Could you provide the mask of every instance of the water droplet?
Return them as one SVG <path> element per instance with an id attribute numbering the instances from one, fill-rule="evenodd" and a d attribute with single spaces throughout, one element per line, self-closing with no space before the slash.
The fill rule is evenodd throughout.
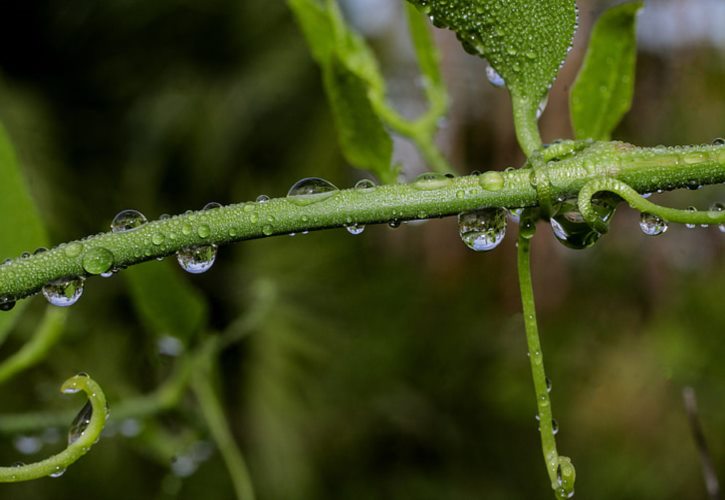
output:
<path id="1" fill-rule="evenodd" d="M 554 435 L 557 435 L 559 431 L 559 427 L 558 422 L 554 419 L 552 419 L 552 431 Z"/>
<path id="2" fill-rule="evenodd" d="M 299 206 L 304 206 L 323 201 L 335 196 L 338 193 L 339 189 L 327 180 L 315 177 L 311 177 L 302 179 L 294 184 L 287 193 L 287 196 L 291 202 Z"/>
<path id="3" fill-rule="evenodd" d="M 372 180 L 368 179 L 359 179 L 354 186 L 355 189 L 359 189 L 363 190 L 374 189 L 376 186 L 374 182 Z"/>
<path id="4" fill-rule="evenodd" d="M 725 145 L 725 138 L 715 138 L 712 142 L 712 144 L 716 146 L 720 146 Z"/>
<path id="5" fill-rule="evenodd" d="M 536 118 L 539 119 L 545 110 L 548 104 L 548 94 L 540 101 L 536 111 Z"/>
<path id="6" fill-rule="evenodd" d="M 499 89 L 506 86 L 506 82 L 501 75 L 499 75 L 497 71 L 489 64 L 486 68 L 486 77 L 489 83 L 495 87 Z"/>
<path id="7" fill-rule="evenodd" d="M 264 225 L 262 229 L 262 233 L 266 236 L 268 236 L 272 235 L 274 231 L 273 226 L 272 226 L 268 224 L 266 225 Z"/>
<path id="8" fill-rule="evenodd" d="M 685 224 L 686 228 L 691 229 L 696 228 L 697 224 L 687 223 Z M 690 205 L 687 209 L 687 211 L 692 212 L 696 212 L 697 210 L 695 207 L 691 206 Z"/>
<path id="9" fill-rule="evenodd" d="M 66 469 L 57 465 L 55 471 L 49 474 L 49 477 L 54 478 L 59 478 L 65 473 Z"/>
<path id="10" fill-rule="evenodd" d="M 462 213 L 458 215 L 459 233 L 464 243 L 471 249 L 475 251 L 490 251 L 497 247 L 504 239 L 506 232 L 506 210 L 502 208 L 486 208 Z"/>
<path id="11" fill-rule="evenodd" d="M 45 247 L 38 247 L 33 253 L 33 255 L 37 255 L 48 251 L 47 250 Z"/>
<path id="12" fill-rule="evenodd" d="M 725 211 L 725 204 L 721 202 L 715 202 L 710 206 L 709 211 L 714 212 L 721 212 Z M 718 225 L 718 228 L 721 233 L 725 233 L 725 223 L 723 223 Z"/>
<path id="13" fill-rule="evenodd" d="M 354 235 L 358 235 L 362 233 L 365 229 L 365 225 L 355 223 L 351 223 L 353 224 L 345 225 L 346 229 L 350 234 Z"/>
<path id="14" fill-rule="evenodd" d="M 55 306 L 66 307 L 75 304 L 83 293 L 84 278 L 78 277 L 76 278 L 63 278 L 49 283 L 42 288 L 42 292 L 48 302 Z"/>
<path id="15" fill-rule="evenodd" d="M 197 233 L 200 238 L 206 238 L 210 236 L 211 230 L 210 232 L 210 227 L 206 224 L 201 224 L 197 229 Z"/>
<path id="16" fill-rule="evenodd" d="M 74 258 L 80 255 L 83 249 L 83 244 L 76 242 L 72 242 L 67 245 L 64 250 L 65 255 L 70 258 Z"/>
<path id="17" fill-rule="evenodd" d="M 2 296 L 0 296 L 0 311 L 9 311 L 15 307 L 16 303 L 16 301 L 8 297 Z"/>
<path id="18" fill-rule="evenodd" d="M 93 412 L 93 408 L 89 400 L 82 408 L 71 423 L 68 433 L 68 445 L 71 445 L 81 437 L 83 433 L 90 423 Z"/>
<path id="19" fill-rule="evenodd" d="M 146 217 L 139 211 L 131 209 L 127 209 L 120 212 L 115 216 L 111 224 L 112 232 L 117 233 L 129 231 L 138 228 L 147 222 Z"/>
<path id="20" fill-rule="evenodd" d="M 217 250 L 217 245 L 203 245 L 199 246 L 193 246 L 185 248 L 177 252 L 177 260 L 180 266 L 186 271 L 193 274 L 199 274 L 204 272 L 211 268 L 215 261 Z"/>
<path id="21" fill-rule="evenodd" d="M 211 210 L 221 208 L 222 206 L 220 203 L 216 202 L 208 202 L 203 208 L 203 210 Z"/>
<path id="22" fill-rule="evenodd" d="M 576 249 L 584 249 L 590 247 L 596 243 L 601 236 L 599 232 L 590 227 L 584 220 L 578 208 L 576 199 L 571 199 L 563 202 L 558 206 L 556 214 L 550 218 L 550 224 L 553 232 L 558 241 L 569 248 Z M 592 207 L 602 221 L 607 222 L 610 220 L 615 210 L 614 203 L 609 201 L 609 199 L 600 199 L 596 198 L 592 200 Z"/>
<path id="23" fill-rule="evenodd" d="M 100 273 L 100 276 L 104 278 L 108 278 L 113 276 L 117 270 L 115 269 L 111 269 L 107 271 Z"/>
<path id="24" fill-rule="evenodd" d="M 489 191 L 497 191 L 501 190 L 504 186 L 504 179 L 503 175 L 499 172 L 495 171 L 488 171 L 479 176 L 479 182 L 482 188 Z"/>
<path id="25" fill-rule="evenodd" d="M 95 275 L 101 274 L 109 271 L 113 264 L 114 260 L 114 256 L 111 251 L 103 247 L 94 247 L 87 251 L 83 257 L 82 261 L 82 265 L 85 271 L 90 274 Z"/>
<path id="26" fill-rule="evenodd" d="M 427 172 L 417 176 L 413 183 L 414 187 L 420 190 L 433 190 L 441 188 L 449 184 L 451 180 L 443 174 L 431 172 Z"/>
<path id="27" fill-rule="evenodd" d="M 641 213 L 640 218 L 640 227 L 643 233 L 650 236 L 654 236 L 662 234 L 668 230 L 668 224 L 663 219 L 656 215 L 648 213 Z"/>
<path id="28" fill-rule="evenodd" d="M 546 379 L 545 379 L 547 392 L 550 393 L 552 389 L 552 382 L 547 376 Z"/>
<path id="29" fill-rule="evenodd" d="M 401 223 L 402 222 L 398 219 L 394 219 L 388 222 L 388 226 L 393 229 L 400 227 Z"/>
<path id="30" fill-rule="evenodd" d="M 262 194 L 261 194 L 256 198 L 256 202 L 259 203 L 265 203 L 269 201 L 270 199 L 270 197 L 266 195 Z"/>
<path id="31" fill-rule="evenodd" d="M 154 245 L 160 245 L 164 242 L 165 238 L 164 234 L 159 232 L 160 233 L 154 233 L 152 236 L 151 240 Z"/>

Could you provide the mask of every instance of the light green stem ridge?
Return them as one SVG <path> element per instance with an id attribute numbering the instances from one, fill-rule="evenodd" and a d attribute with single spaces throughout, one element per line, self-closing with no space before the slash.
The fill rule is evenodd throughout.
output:
<path id="1" fill-rule="evenodd" d="M 484 207 L 530 207 L 539 205 L 537 190 L 531 183 L 530 168 L 489 174 L 500 177 L 503 182 L 490 183 L 488 174 L 438 179 L 433 182 L 416 182 L 404 185 L 387 185 L 369 189 L 348 189 L 314 195 L 280 198 L 261 203 L 241 203 L 210 210 L 197 211 L 147 223 L 130 231 L 104 233 L 55 247 L 48 251 L 25 258 L 17 258 L 0 267 L 0 301 L 19 299 L 37 292 L 47 283 L 65 277 L 88 276 L 83 260 L 101 252 L 111 254 L 114 268 L 122 268 L 158 257 L 167 256 L 190 246 L 215 244 L 220 245 L 243 240 L 357 224 L 370 224 L 448 216 Z M 607 177 L 621 180 L 639 193 L 725 182 L 725 146 L 691 146 L 672 148 L 641 148 L 619 142 L 593 143 L 570 157 L 549 161 L 540 167 L 550 185 L 549 195 L 554 198 L 574 197 L 590 180 Z"/>
<path id="2" fill-rule="evenodd" d="M 8 467 L 0 467 L 0 482 L 16 482 L 36 479 L 54 474 L 62 474 L 66 468 L 86 454 L 94 443 L 98 440 L 105 425 L 107 413 L 106 398 L 100 386 L 84 373 L 67 379 L 61 387 L 61 392 L 69 394 L 83 391 L 87 396 L 92 408 L 92 415 L 87 426 L 78 439 L 59 453 L 41 461 L 30 464 Z"/>
<path id="3" fill-rule="evenodd" d="M 536 398 L 542 448 L 547 470 L 552 487 L 555 491 L 557 498 L 568 498 L 573 491 L 575 473 L 569 457 L 559 456 L 556 446 L 551 405 L 538 330 L 531 274 L 530 257 L 530 239 L 520 234 L 518 241 L 517 250 L 517 260 L 518 274 L 528 351 Z"/>
<path id="4" fill-rule="evenodd" d="M 213 342 L 208 342 L 205 350 L 197 358 L 196 368 L 191 379 L 192 388 L 199 401 L 199 407 L 209 428 L 211 435 L 220 451 L 233 483 L 236 495 L 238 500 L 254 500 L 255 496 L 250 475 L 242 453 L 235 443 L 235 439 L 230 429 L 221 404 L 212 383 L 213 358 L 217 351 Z"/>
<path id="5" fill-rule="evenodd" d="M 625 183 L 616 179 L 608 178 L 591 180 L 579 191 L 578 206 L 583 218 L 592 228 L 601 233 L 605 233 L 608 228 L 608 223 L 600 219 L 592 205 L 592 198 L 599 192 L 610 192 L 616 194 L 622 198 L 633 208 L 641 212 L 656 215 L 665 221 L 686 224 L 725 224 L 725 211 L 695 211 L 670 208 L 661 206 L 644 199 L 640 194 Z"/>
<path id="6" fill-rule="evenodd" d="M 43 319 L 32 339 L 25 344 L 20 350 L 5 360 L 0 365 L 0 383 L 4 382 L 13 376 L 30 367 L 43 359 L 47 353 L 57 342 L 63 333 L 68 311 L 64 309 L 52 307 L 47 307 L 46 311 Z"/>

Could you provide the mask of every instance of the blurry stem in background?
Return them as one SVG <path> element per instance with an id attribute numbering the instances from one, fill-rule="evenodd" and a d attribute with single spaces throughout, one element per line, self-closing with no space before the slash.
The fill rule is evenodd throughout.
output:
<path id="1" fill-rule="evenodd" d="M 711 500 L 720 500 L 720 491 L 719 484 L 709 449 L 699 420 L 696 396 L 693 387 L 687 386 L 682 389 L 682 395 L 684 404 L 693 438 L 700 458 L 705 485 L 708 493 Z"/>
<path id="2" fill-rule="evenodd" d="M 42 321 L 36 330 L 33 336 L 20 350 L 3 361 L 0 365 L 0 383 L 4 382 L 20 372 L 32 366 L 43 359 L 51 348 L 55 345 L 63 333 L 67 316 L 67 310 L 50 306 L 47 307 Z"/>
<path id="3" fill-rule="evenodd" d="M 98 274 L 175 253 L 196 246 L 222 245 L 236 241 L 336 227 L 442 217 L 487 207 L 517 208 L 540 205 L 539 193 L 532 183 L 531 168 L 452 178 L 422 179 L 406 185 L 388 185 L 365 189 L 347 189 L 273 199 L 265 202 L 250 202 L 187 213 L 166 219 L 145 223 L 131 230 L 105 233 L 57 246 L 39 254 L 11 260 L 0 266 L 0 304 L 6 304 L 35 293 L 54 280 L 88 276 L 92 272 Z M 548 181 L 547 195 L 553 200 L 574 196 L 590 181 L 604 177 L 618 180 L 640 193 L 725 182 L 725 145 L 690 146 L 663 148 L 641 148 L 620 142 L 583 142 L 584 146 L 571 156 L 536 168 L 537 174 Z M 678 219 L 695 224 L 725 224 L 725 211 L 689 211 L 686 221 L 678 210 Z M 98 267 L 99 255 L 108 269 Z"/>
<path id="4" fill-rule="evenodd" d="M 216 365 L 217 347 L 212 337 L 203 347 L 196 357 L 194 370 L 191 379 L 191 386 L 199 402 L 199 408 L 206 422 L 212 437 L 220 451 L 231 477 L 238 500 L 253 500 L 255 497 L 251 479 L 244 457 L 236 444 L 224 413 L 223 407 L 212 383 L 213 372 Z"/>
<path id="5" fill-rule="evenodd" d="M 0 482 L 16 482 L 30 480 L 50 476 L 60 476 L 65 472 L 66 468 L 85 455 L 98 440 L 105 425 L 108 413 L 106 399 L 101 387 L 86 374 L 79 374 L 65 381 L 61 388 L 62 393 L 71 394 L 83 391 L 87 396 L 92 409 L 91 415 L 87 424 L 72 441 L 69 435 L 69 444 L 63 451 L 46 459 L 34 463 L 8 467 L 0 467 Z M 78 416 L 83 416 L 84 408 Z"/>
<path id="6" fill-rule="evenodd" d="M 557 451 L 554 430 L 554 424 L 549 393 L 549 384 L 545 373 L 542 350 L 539 338 L 530 265 L 530 238 L 532 234 L 527 235 L 521 234 L 518 239 L 517 250 L 517 265 L 529 359 L 533 377 L 543 454 L 551 484 L 558 498 L 569 498 L 573 492 L 575 472 L 569 458 L 559 456 Z"/>

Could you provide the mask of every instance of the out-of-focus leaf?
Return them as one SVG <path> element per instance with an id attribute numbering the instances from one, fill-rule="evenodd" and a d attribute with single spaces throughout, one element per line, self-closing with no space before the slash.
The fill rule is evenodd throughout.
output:
<path id="1" fill-rule="evenodd" d="M 375 112 L 368 97 L 368 89 L 363 79 L 349 69 L 338 58 L 334 58 L 324 68 L 324 83 L 335 119 L 339 142 L 347 160 L 354 166 L 372 171 L 386 182 L 390 182 L 390 163 L 392 155 L 392 141 Z"/>
<path id="2" fill-rule="evenodd" d="M 439 61 L 439 55 L 427 24 L 421 15 L 411 15 L 416 11 L 410 4 L 406 4 L 406 8 L 409 12 L 408 19 L 409 28 L 420 70 L 423 76 L 428 79 L 429 84 L 435 86 L 442 86 L 442 78 Z"/>
<path id="3" fill-rule="evenodd" d="M 588 50 L 581 69 L 570 94 L 570 107 L 573 129 L 577 139 L 609 140 L 612 131 L 630 108 L 634 90 L 634 79 L 636 56 L 636 15 L 643 5 L 641 0 L 616 6 L 605 12 L 597 22 L 593 30 Z"/>
<path id="4" fill-rule="evenodd" d="M 44 226 L 21 173 L 14 151 L 4 128 L 0 124 L 0 262 L 7 258 L 16 257 L 25 251 L 31 251 L 47 244 L 48 237 Z M 3 341 L 14 322 L 28 301 L 19 301 L 11 311 L 0 311 L 0 343 Z"/>
<path id="5" fill-rule="evenodd" d="M 315 0 L 289 0 L 290 7 L 295 15 L 315 59 L 322 69 L 326 92 L 336 121 L 339 142 L 343 155 L 353 166 L 373 172 L 384 182 L 394 182 L 396 172 L 391 168 L 392 142 L 371 102 L 371 93 L 382 101 L 385 92 L 383 79 L 374 56 L 362 38 L 347 27 L 335 2 L 329 1 L 323 6 Z"/>
<path id="6" fill-rule="evenodd" d="M 207 317 L 207 305 L 202 295 L 187 282 L 172 265 L 169 261 L 153 261 L 128 268 L 123 274 L 129 285 L 135 308 L 148 330 L 159 337 L 172 336 L 187 344 L 193 336 L 203 328 Z"/>
<path id="7" fill-rule="evenodd" d="M 408 0 L 428 15 L 435 26 L 453 29 L 467 51 L 486 58 L 491 66 L 501 75 L 513 96 L 526 101 L 530 113 L 535 113 L 536 108 L 547 93 L 570 47 L 576 27 L 576 8 L 574 0 Z"/>

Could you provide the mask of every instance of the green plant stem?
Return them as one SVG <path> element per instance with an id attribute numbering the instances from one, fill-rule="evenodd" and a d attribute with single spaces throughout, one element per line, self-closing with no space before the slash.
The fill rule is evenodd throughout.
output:
<path id="1" fill-rule="evenodd" d="M 48 307 L 41 323 L 38 327 L 32 339 L 27 342 L 20 350 L 5 360 L 0 365 L 0 383 L 4 382 L 10 378 L 42 360 L 48 352 L 57 342 L 63 333 L 67 316 L 67 310 L 52 307 Z"/>
<path id="2" fill-rule="evenodd" d="M 93 445 L 99 438 L 106 422 L 107 409 L 105 396 L 100 386 L 86 375 L 77 375 L 65 381 L 61 388 L 62 393 L 74 393 L 82 391 L 86 394 L 92 407 L 92 415 L 87 426 L 77 439 L 61 452 L 41 461 L 29 464 L 10 467 L 0 467 L 0 482 L 16 482 L 30 480 L 48 476 L 52 474 L 62 474 L 66 468 L 86 454 Z"/>
<path id="3" fill-rule="evenodd" d="M 532 103 L 529 98 L 523 97 L 511 92 L 515 130 L 518 142 L 522 150 L 527 157 L 534 153 L 542 144 L 541 138 L 537 123 L 538 119 L 536 115 L 538 106 L 538 103 Z"/>
<path id="4" fill-rule="evenodd" d="M 529 359 L 533 377 L 542 447 L 548 474 L 553 485 L 556 481 L 556 471 L 558 463 L 558 456 L 554 434 L 552 413 L 543 360 L 543 354 L 539 338 L 530 266 L 530 240 L 520 235 L 518 240 L 517 257 L 518 274 Z"/>
<path id="5" fill-rule="evenodd" d="M 25 258 L 17 258 L 0 267 L 0 300 L 14 300 L 36 293 L 47 283 L 62 278 L 88 275 L 83 266 L 84 258 L 91 252 L 102 248 L 113 254 L 113 268 L 121 268 L 155 258 L 167 256 L 190 246 L 215 244 L 220 245 L 242 240 L 357 224 L 370 224 L 448 216 L 483 207 L 531 207 L 539 204 L 537 189 L 531 185 L 531 168 L 503 172 L 493 172 L 480 176 L 468 176 L 402 185 L 389 185 L 368 189 L 350 189 L 302 197 L 280 198 L 263 203 L 243 203 L 189 213 L 147 223 L 133 230 L 119 233 L 104 233 L 78 241 L 60 245 L 48 251 Z M 550 184 L 549 195 L 554 198 L 566 198 L 576 195 L 589 181 L 603 177 L 618 179 L 640 193 L 725 182 L 725 146 L 691 146 L 676 148 L 640 148 L 620 142 L 595 143 L 569 158 L 549 162 L 538 169 Z M 712 224 L 725 223 L 725 211 L 717 218 L 709 219 Z M 501 182 L 490 183 L 491 176 L 500 176 Z"/>
<path id="6" fill-rule="evenodd" d="M 235 439 L 230 429 L 221 404 L 212 383 L 213 370 L 216 351 L 215 342 L 207 342 L 206 348 L 199 354 L 194 372 L 191 381 L 192 388 L 199 402 L 199 407 L 209 428 L 210 432 L 220 451 L 231 477 L 238 500 L 253 500 L 255 496 L 250 475 L 242 453 L 235 443 Z"/>

